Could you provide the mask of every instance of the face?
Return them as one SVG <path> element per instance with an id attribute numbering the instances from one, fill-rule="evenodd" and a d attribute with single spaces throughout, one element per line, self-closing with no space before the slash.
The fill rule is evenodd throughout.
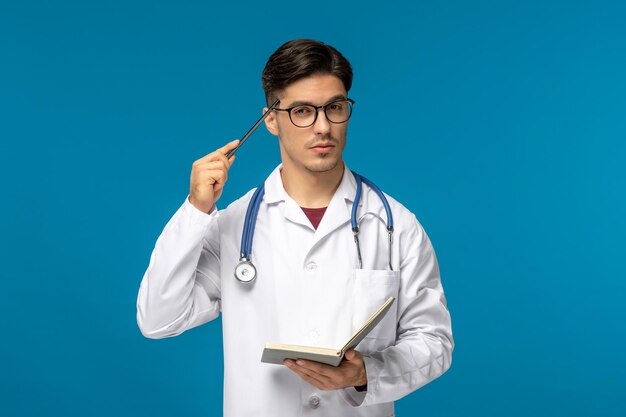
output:
<path id="1" fill-rule="evenodd" d="M 342 152 L 345 147 L 348 122 L 337 124 L 329 122 L 322 109 L 318 109 L 318 118 L 313 125 L 305 128 L 297 127 L 291 122 L 288 112 L 280 111 L 275 111 L 265 119 L 266 126 L 271 133 L 279 138 L 280 147 L 283 166 L 312 172 L 326 172 L 335 169 L 343 169 L 342 158 Z M 310 76 L 297 81 L 291 84 L 278 94 L 279 101 L 278 108 L 285 109 L 295 105 L 306 104 L 318 106 L 327 104 L 335 100 L 347 98 L 347 93 L 342 82 L 338 77 L 328 74 Z"/>

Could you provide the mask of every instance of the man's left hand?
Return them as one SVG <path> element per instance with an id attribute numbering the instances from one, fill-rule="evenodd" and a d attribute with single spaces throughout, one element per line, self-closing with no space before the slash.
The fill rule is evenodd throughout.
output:
<path id="1" fill-rule="evenodd" d="M 354 386 L 361 386 L 367 384 L 367 376 L 362 354 L 352 348 L 346 352 L 344 359 L 338 367 L 335 367 L 317 362 L 300 359 L 295 361 L 287 359 L 282 363 L 307 382 L 321 390 L 332 390 Z"/>

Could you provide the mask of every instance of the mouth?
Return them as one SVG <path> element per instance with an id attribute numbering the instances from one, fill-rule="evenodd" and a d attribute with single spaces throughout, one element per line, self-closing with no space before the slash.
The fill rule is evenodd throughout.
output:
<path id="1" fill-rule="evenodd" d="M 310 149 L 316 152 L 324 153 L 327 152 L 331 151 L 335 146 L 333 143 L 329 142 L 324 142 L 316 144 L 314 146 L 310 147 Z"/>

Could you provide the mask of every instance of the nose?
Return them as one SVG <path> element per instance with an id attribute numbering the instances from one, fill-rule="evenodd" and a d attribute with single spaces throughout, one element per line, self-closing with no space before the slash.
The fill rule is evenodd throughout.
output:
<path id="1" fill-rule="evenodd" d="M 319 109 L 317 118 L 313 126 L 314 131 L 316 135 L 324 135 L 329 133 L 330 129 L 330 124 L 323 109 Z"/>

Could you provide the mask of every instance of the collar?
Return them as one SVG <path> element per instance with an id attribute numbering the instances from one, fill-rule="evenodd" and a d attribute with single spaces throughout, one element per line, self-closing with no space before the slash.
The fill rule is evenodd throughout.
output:
<path id="1" fill-rule="evenodd" d="M 284 187 L 280 173 L 282 167 L 282 163 L 275 168 L 265 181 L 265 190 L 264 201 L 266 204 L 270 204 L 287 201 L 288 195 Z M 344 169 L 343 176 L 338 188 L 335 192 L 335 195 L 340 195 L 343 199 L 352 203 L 356 193 L 356 182 L 355 177 L 344 162 Z"/>
<path id="2" fill-rule="evenodd" d="M 342 179 L 330 202 L 322 220 L 315 233 L 314 243 L 320 240 L 337 228 L 345 224 L 350 222 L 351 211 L 356 191 L 356 181 L 352 173 L 344 162 L 344 171 Z M 270 175 L 265 182 L 265 189 L 264 202 L 269 205 L 277 203 L 284 203 L 279 205 L 284 216 L 290 221 L 312 229 L 310 222 L 302 210 L 298 205 L 286 192 L 283 185 L 280 170 L 283 164 L 279 164 Z M 360 205 L 364 204 L 362 199 Z"/>

